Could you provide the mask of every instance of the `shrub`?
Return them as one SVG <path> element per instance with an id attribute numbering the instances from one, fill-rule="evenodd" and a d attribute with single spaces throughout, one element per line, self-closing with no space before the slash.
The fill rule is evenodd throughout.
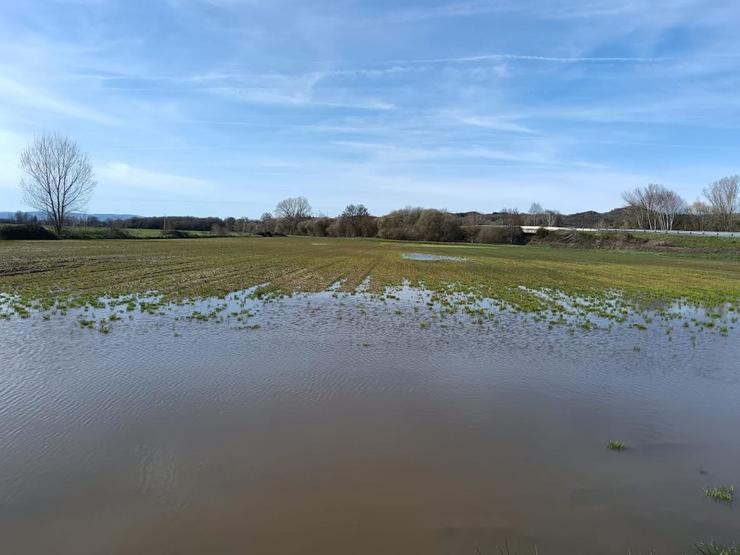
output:
<path id="1" fill-rule="evenodd" d="M 417 235 L 421 240 L 428 241 L 452 242 L 461 240 L 464 236 L 461 227 L 459 218 L 449 213 L 437 210 L 424 210 L 421 214 L 416 224 Z"/>
<path id="2" fill-rule="evenodd" d="M 535 233 L 536 237 L 541 239 L 546 237 L 548 236 L 550 232 L 544 227 L 539 227 Z"/>
<path id="3" fill-rule="evenodd" d="M 178 230 L 167 230 L 162 232 L 162 236 L 165 238 L 178 239 L 190 238 L 193 236 L 186 231 Z"/>
<path id="4" fill-rule="evenodd" d="M 464 235 L 461 227 L 459 218 L 445 211 L 408 207 L 401 210 L 394 211 L 389 214 L 378 219 L 378 236 L 386 239 L 432 241 L 458 241 L 463 239 Z"/>
<path id="5" fill-rule="evenodd" d="M 334 221 L 330 218 L 324 217 L 320 217 L 315 219 L 311 223 L 311 235 L 318 237 L 324 237 L 329 235 L 329 231 Z"/>
<path id="6" fill-rule="evenodd" d="M 0 239 L 13 240 L 51 240 L 58 239 L 57 235 L 43 226 L 35 224 L 23 224 L 19 225 L 12 225 L 0 226 Z"/>
<path id="7" fill-rule="evenodd" d="M 527 243 L 527 237 L 520 227 L 516 226 L 503 226 L 499 227 L 493 226 L 485 226 L 480 228 L 477 238 L 477 242 L 491 244 L 512 244 L 521 245 Z"/>
<path id="8" fill-rule="evenodd" d="M 402 240 L 417 240 L 415 225 L 419 218 L 423 210 L 420 208 L 407 207 L 403 209 L 393 211 L 379 219 L 378 224 L 378 236 L 385 239 Z"/>
<path id="9" fill-rule="evenodd" d="M 129 239 L 133 238 L 128 232 L 122 229 L 114 228 L 66 228 L 61 238 L 70 239 L 77 239 L 81 240 L 96 239 Z"/>
<path id="10" fill-rule="evenodd" d="M 313 228 L 313 224 L 312 220 L 302 220 L 297 223 L 295 229 L 295 235 L 307 236 L 312 235 Z"/>

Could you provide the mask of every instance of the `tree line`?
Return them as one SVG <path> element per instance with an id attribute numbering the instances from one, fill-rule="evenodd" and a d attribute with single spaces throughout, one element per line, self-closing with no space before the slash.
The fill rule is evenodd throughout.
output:
<path id="1" fill-rule="evenodd" d="M 300 235 L 322 237 L 376 237 L 384 239 L 447 242 L 462 241 L 499 243 L 515 243 L 524 242 L 524 234 L 514 220 L 503 220 L 501 226 L 486 226 L 483 220 L 474 222 L 469 218 L 443 210 L 415 207 L 406 207 L 379 217 L 371 215 L 363 204 L 349 204 L 338 217 L 314 216 L 309 201 L 303 197 L 285 199 L 280 202 L 273 213 L 266 213 L 258 220 L 246 220 L 245 227 L 247 232 L 265 236 L 284 235 Z"/>
<path id="2" fill-rule="evenodd" d="M 716 181 L 703 190 L 702 196 L 690 205 L 677 193 L 662 185 L 652 184 L 625 192 L 623 198 L 627 208 L 628 220 L 638 229 L 660 230 L 687 229 L 726 231 L 735 231 L 738 227 L 738 211 L 740 211 L 740 176 L 729 176 Z"/>
<path id="3" fill-rule="evenodd" d="M 61 236 L 65 226 L 83 223 L 90 226 L 160 229 L 164 231 L 209 231 L 215 234 L 246 233 L 265 235 L 300 235 L 350 237 L 378 237 L 388 239 L 432 241 L 519 242 L 522 225 L 549 226 L 573 226 L 572 216 L 564 216 L 535 202 L 525 214 L 514 208 L 488 214 L 479 213 L 453 214 L 445 210 L 407 207 L 379 217 L 373 216 L 363 204 L 349 204 L 338 217 L 315 215 L 308 200 L 302 196 L 280 200 L 272 213 L 265 213 L 258 219 L 175 217 L 139 217 L 105 222 L 80 215 L 96 188 L 92 163 L 87 156 L 73 140 L 59 135 L 44 135 L 34 140 L 21 155 L 20 164 L 25 176 L 20 183 L 26 203 L 45 215 L 45 221 Z M 652 184 L 627 191 L 623 195 L 625 206 L 608 226 L 652 230 L 684 229 L 734 231 L 740 227 L 740 176 L 729 176 L 716 181 L 703 190 L 701 198 L 689 205 L 678 193 L 662 185 Z M 17 223 L 34 224 L 33 217 L 19 212 L 14 215 Z"/>

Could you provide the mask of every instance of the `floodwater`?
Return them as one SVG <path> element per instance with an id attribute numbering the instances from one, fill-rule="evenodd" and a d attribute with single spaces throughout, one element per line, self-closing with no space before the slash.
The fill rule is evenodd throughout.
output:
<path id="1" fill-rule="evenodd" d="M 392 304 L 326 293 L 268 303 L 251 318 L 249 327 L 229 322 L 195 322 L 142 314 L 116 322 L 108 334 L 81 328 L 71 316 L 0 321 L 0 535 L 3 554 L 120 554 L 173 553 L 336 554 L 562 554 L 693 553 L 696 541 L 740 541 L 740 514 L 735 506 L 706 499 L 704 487 L 740 482 L 740 334 L 733 328 L 728 335 L 679 327 L 670 336 L 659 326 L 584 331 L 533 323 L 521 315 L 502 315 L 495 324 L 475 325 L 461 317 L 430 320 L 422 308 L 402 298 Z M 618 454 L 605 448 L 610 439 L 622 440 L 631 448 Z"/>
<path id="2" fill-rule="evenodd" d="M 400 255 L 403 259 L 419 261 L 444 261 L 463 262 L 467 260 L 463 257 L 458 257 L 441 255 L 437 255 L 425 253 L 411 252 L 405 252 Z"/>

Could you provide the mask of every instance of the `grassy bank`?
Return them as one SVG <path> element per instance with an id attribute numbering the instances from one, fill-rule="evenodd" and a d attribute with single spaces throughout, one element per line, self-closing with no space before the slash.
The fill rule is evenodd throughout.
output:
<path id="1" fill-rule="evenodd" d="M 701 252 L 706 253 L 740 255 L 740 238 L 709 236 L 697 236 L 643 233 L 605 232 L 557 231 L 531 237 L 531 244 L 543 246 L 589 248 L 654 251 L 663 252 Z"/>
<path id="2" fill-rule="evenodd" d="M 59 239 L 82 240 L 117 239 L 175 239 L 208 238 L 220 236 L 207 231 L 195 231 L 171 230 L 132 228 L 121 229 L 106 227 L 94 227 L 74 226 L 66 227 L 61 236 L 57 236 L 52 227 L 47 225 L 5 224 L 0 224 L 0 240 L 45 240 Z M 243 236 L 238 233 L 225 234 L 232 237 Z"/>
<path id="3" fill-rule="evenodd" d="M 593 310 L 605 310 L 604 300 L 618 292 L 632 303 L 663 303 L 684 299 L 693 304 L 709 306 L 740 302 L 740 260 L 658 253 L 536 247 L 409 243 L 362 239 L 296 238 L 216 238 L 206 241 L 17 241 L 0 243 L 0 292 L 19 294 L 25 298 L 80 297 L 84 298 L 156 291 L 168 298 L 215 296 L 269 282 L 267 290 L 276 292 L 321 291 L 340 281 L 340 290 L 353 291 L 367 279 L 371 292 L 408 282 L 439 292 L 455 291 L 496 299 L 523 310 L 551 308 L 554 303 L 541 295 L 542 290 L 561 292 L 573 298 L 592 298 Z M 403 252 L 420 252 L 466 259 L 425 262 L 401 258 Z"/>
<path id="4" fill-rule="evenodd" d="M 740 238 L 709 236 L 681 236 L 665 234 L 613 232 L 556 231 L 533 235 L 523 233 L 520 228 L 489 227 L 484 240 L 477 240 L 470 244 L 526 245 L 552 247 L 573 247 L 583 249 L 632 250 L 656 252 L 695 253 L 736 256 L 740 259 Z M 77 240 L 124 239 L 184 239 L 252 236 L 252 234 L 239 233 L 215 234 L 209 231 L 162 230 L 158 229 L 93 227 L 73 226 L 66 228 L 61 236 L 57 236 L 52 227 L 47 225 L 0 224 L 0 240 L 49 240 L 54 239 Z M 463 227 L 466 234 L 481 239 L 476 227 Z"/>
<path id="5" fill-rule="evenodd" d="M 127 228 L 123 229 L 83 227 L 70 227 L 65 229 L 62 239 L 90 240 L 95 239 L 181 239 L 211 237 L 215 236 L 211 232 L 205 231 L 189 231 L 171 230 L 165 231 L 158 229 Z"/>

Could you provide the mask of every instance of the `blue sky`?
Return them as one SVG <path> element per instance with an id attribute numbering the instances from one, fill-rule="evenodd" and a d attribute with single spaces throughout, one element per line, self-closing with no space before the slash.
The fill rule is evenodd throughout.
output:
<path id="1" fill-rule="evenodd" d="M 740 171 L 740 7 L 733 0 L 146 0 L 0 0 L 0 210 L 24 208 L 19 191 L 18 154 L 36 133 L 55 130 L 75 138 L 93 159 L 99 184 L 88 211 L 126 213 L 258 216 L 286 196 L 306 195 L 317 212 L 334 215 L 349 203 L 365 203 L 376 215 L 407 204 L 485 212 L 513 206 L 525 211 L 533 201 L 563 212 L 617 207 L 622 190 L 655 181 L 674 188 L 691 202 L 710 181 Z"/>

